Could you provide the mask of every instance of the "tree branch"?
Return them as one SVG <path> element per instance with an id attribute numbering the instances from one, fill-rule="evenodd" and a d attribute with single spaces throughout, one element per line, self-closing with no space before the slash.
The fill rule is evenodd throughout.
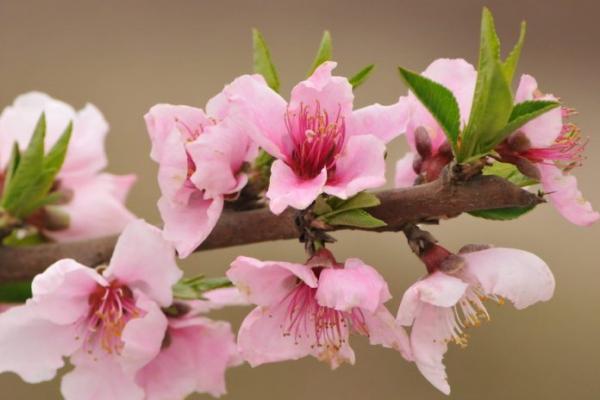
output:
<path id="1" fill-rule="evenodd" d="M 380 205 L 368 210 L 373 215 L 389 224 L 377 231 L 400 231 L 406 223 L 418 223 L 455 217 L 464 212 L 501 208 L 534 206 L 544 201 L 539 196 L 524 190 L 501 178 L 494 176 L 476 176 L 465 182 L 451 180 L 445 176 L 433 182 L 408 188 L 383 191 L 376 193 L 381 201 Z M 108 262 L 117 239 L 115 236 L 77 242 L 44 244 L 33 247 L 10 248 L 6 247 L 0 248 L 0 282 L 15 281 L 29 279 L 46 269 L 52 263 L 62 258 L 72 258 L 86 265 L 93 266 Z M 228 211 L 224 212 L 217 225 L 205 242 L 199 247 L 198 251 L 269 241 L 298 238 L 299 233 L 295 220 L 298 211 L 290 209 L 278 216 L 273 215 L 267 208 L 240 212 Z M 339 226 L 330 230 L 349 229 Z"/>

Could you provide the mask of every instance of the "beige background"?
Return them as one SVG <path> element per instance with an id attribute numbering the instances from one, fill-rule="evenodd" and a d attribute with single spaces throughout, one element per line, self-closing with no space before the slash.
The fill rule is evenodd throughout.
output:
<path id="1" fill-rule="evenodd" d="M 398 64 L 420 71 L 436 57 L 462 57 L 476 63 L 481 2 L 475 1 L 254 1 L 16 1 L 0 0 L 0 105 L 7 105 L 17 94 L 37 88 L 80 107 L 87 101 L 97 104 L 111 124 L 108 146 L 111 172 L 136 172 L 140 179 L 129 200 L 134 212 L 159 224 L 155 207 L 158 191 L 155 181 L 156 166 L 147 157 L 149 145 L 141 117 L 157 101 L 201 106 L 227 82 L 251 68 L 251 26 L 260 28 L 268 40 L 286 92 L 304 76 L 324 28 L 332 30 L 339 73 L 350 75 L 368 63 L 377 63 L 376 73 L 357 93 L 357 105 L 394 102 L 405 90 L 394 70 Z M 576 228 L 559 217 L 548 205 L 516 222 L 490 223 L 465 216 L 431 229 L 452 250 L 470 242 L 486 242 L 527 249 L 541 255 L 553 268 L 558 284 L 554 300 L 518 313 L 509 306 L 489 306 L 493 321 L 474 331 L 468 349 L 451 348 L 447 360 L 454 399 L 600 399 L 600 289 L 600 224 L 588 229 Z M 507 46 L 515 40 L 520 19 L 528 19 L 529 31 L 520 70 L 535 74 L 544 90 L 555 93 L 581 112 L 576 121 L 592 139 L 588 148 L 589 161 L 577 173 L 586 196 L 600 208 L 598 176 L 600 165 L 600 78 L 598 2 L 590 1 L 488 1 L 496 16 L 500 34 Z M 443 399 L 419 374 L 392 351 L 368 347 L 363 339 L 354 340 L 359 363 L 332 372 L 312 359 L 251 369 L 246 366 L 228 372 L 229 399 Z M 402 293 L 424 270 L 408 249 L 401 234 L 343 233 L 334 249 L 339 258 L 358 256 L 380 269 L 389 281 L 396 298 L 389 304 L 394 313 Z M 302 247 L 292 241 L 235 248 L 198 254 L 183 263 L 188 269 L 219 275 L 239 253 L 265 258 L 302 260 Z M 0 399 L 59 399 L 57 383 L 26 385 L 12 374 L 0 376 Z M 402 138 L 393 143 L 389 159 L 396 160 L 406 148 Z M 233 316 L 236 326 L 247 309 L 224 313 Z"/>

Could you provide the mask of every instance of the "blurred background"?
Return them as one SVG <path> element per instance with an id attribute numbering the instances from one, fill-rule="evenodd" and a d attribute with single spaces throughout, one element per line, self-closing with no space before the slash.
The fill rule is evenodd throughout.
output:
<path id="1" fill-rule="evenodd" d="M 481 7 L 487 4 L 495 14 L 498 30 L 506 49 L 516 40 L 520 20 L 527 19 L 528 33 L 519 71 L 535 75 L 543 91 L 553 93 L 581 113 L 575 120 L 590 138 L 587 163 L 576 172 L 586 197 L 600 209 L 600 112 L 599 3 L 592 1 L 404 1 L 184 1 L 116 0 L 94 1 L 58 0 L 49 1 L 1 0 L 0 5 L 0 107 L 7 105 L 19 94 L 32 90 L 42 90 L 79 108 L 89 101 L 99 106 L 112 126 L 107 144 L 111 173 L 137 173 L 139 178 L 128 203 L 137 214 L 160 225 L 155 203 L 159 194 L 155 176 L 157 168 L 148 157 L 149 143 L 141 116 L 155 103 L 163 102 L 201 106 L 236 76 L 251 71 L 251 27 L 259 28 L 267 40 L 280 75 L 284 95 L 308 71 L 324 28 L 332 31 L 338 74 L 351 75 L 369 63 L 378 65 L 374 75 L 356 93 L 356 106 L 395 102 L 406 90 L 396 73 L 396 65 L 422 71 L 436 57 L 461 57 L 476 64 Z M 493 320 L 472 332 L 468 348 L 451 347 L 446 359 L 453 399 L 600 399 L 600 343 L 600 225 L 580 229 L 567 223 L 549 206 L 543 206 L 516 222 L 486 222 L 466 215 L 430 229 L 447 247 L 456 250 L 465 243 L 480 242 L 527 249 L 542 256 L 552 267 L 558 283 L 553 300 L 517 313 L 510 305 L 488 305 Z M 292 400 L 301 399 L 444 399 L 416 370 L 393 351 L 369 346 L 363 338 L 352 338 L 358 359 L 356 367 L 344 366 L 333 372 L 313 359 L 270 365 L 254 369 L 244 366 L 228 371 L 228 399 Z M 423 267 L 410 252 L 401 234 L 336 233 L 339 243 L 333 247 L 339 260 L 354 255 L 379 268 L 388 280 L 395 298 L 388 304 L 394 314 L 403 291 L 423 273 Z M 303 247 L 294 241 L 249 246 L 199 253 L 182 263 L 189 273 L 222 274 L 233 258 L 241 253 L 259 258 L 303 261 Z M 28 386 L 13 374 L 0 375 L 1 399 L 60 399 L 57 382 Z M 393 142 L 389 153 L 390 179 L 393 163 L 407 148 L 402 137 Z M 248 309 L 228 310 L 215 316 L 231 318 L 236 328 Z"/>

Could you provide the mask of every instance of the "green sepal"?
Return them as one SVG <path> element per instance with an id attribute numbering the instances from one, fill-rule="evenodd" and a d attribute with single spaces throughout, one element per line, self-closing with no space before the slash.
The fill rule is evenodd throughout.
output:
<path id="1" fill-rule="evenodd" d="M 262 75 L 270 88 L 276 91 L 279 91 L 280 83 L 276 69 L 271 58 L 270 52 L 263 36 L 257 29 L 252 29 L 253 37 L 253 64 L 254 72 Z"/>

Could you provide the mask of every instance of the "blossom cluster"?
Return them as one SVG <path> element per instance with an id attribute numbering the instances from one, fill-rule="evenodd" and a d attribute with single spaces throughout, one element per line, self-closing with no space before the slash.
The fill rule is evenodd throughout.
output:
<path id="1" fill-rule="evenodd" d="M 395 316 L 386 304 L 393 296 L 379 270 L 356 257 L 339 262 L 327 246 L 326 234 L 311 224 L 305 261 L 264 261 L 242 255 L 234 259 L 226 273 L 228 287 L 199 289 L 184 278 L 175 257 L 187 258 L 211 235 L 226 207 L 267 206 L 276 216 L 291 208 L 301 215 L 320 215 L 319 205 L 332 215 L 348 212 L 340 207 L 385 184 L 386 145 L 404 134 L 410 150 L 396 165 L 395 187 L 405 188 L 441 179 L 460 164 L 478 165 L 478 173 L 499 175 L 524 188 L 538 184 L 560 215 L 576 225 L 589 225 L 600 218 L 580 192 L 571 170 L 581 163 L 585 143 L 578 128 L 569 119 L 574 111 L 560 104 L 557 97 L 542 92 L 533 76 L 522 74 L 511 109 L 548 107 L 527 119 L 506 134 L 486 152 L 466 160 L 458 158 L 457 148 L 467 144 L 467 135 L 456 141 L 447 133 L 453 130 L 422 96 L 421 87 L 443 89 L 457 105 L 458 129 L 469 130 L 481 72 L 463 59 L 436 59 L 408 85 L 411 90 L 392 105 L 375 104 L 355 109 L 353 84 L 348 78 L 334 74 L 337 63 L 326 60 L 293 88 L 287 101 L 262 74 L 238 76 L 201 109 L 184 105 L 157 104 L 145 116 L 153 160 L 158 164 L 159 208 L 163 223 L 162 230 L 134 217 L 122 204 L 134 178 L 98 173 L 107 165 L 102 143 L 108 127 L 99 111 L 90 104 L 77 114 L 71 107 L 37 92 L 20 97 L 0 115 L 0 166 L 6 171 L 14 141 L 24 147 L 42 110 L 48 122 L 47 142 L 54 143 L 69 119 L 74 121 L 72 140 L 54 189 L 71 193 L 60 205 L 70 217 L 70 223 L 55 231 L 39 225 L 45 236 L 58 241 L 88 238 L 122 231 L 109 264 L 90 268 L 72 259 L 59 260 L 32 281 L 32 298 L 0 314 L 0 372 L 11 371 L 32 383 L 53 379 L 67 356 L 73 369 L 62 378 L 61 392 L 66 399 L 181 399 L 196 391 L 218 396 L 225 393 L 225 369 L 246 362 L 253 366 L 311 356 L 336 368 L 344 363 L 356 363 L 349 337 L 356 335 L 396 352 L 404 360 L 415 364 L 424 377 L 443 393 L 451 393 L 443 360 L 449 343 L 466 346 L 468 329 L 490 319 L 486 304 L 509 301 L 519 310 L 552 297 L 555 286 L 554 276 L 542 258 L 523 250 L 470 244 L 453 253 L 427 235 L 406 235 L 412 248 L 426 269 L 423 276 L 405 291 Z M 254 305 L 235 335 L 229 323 L 205 317 L 210 310 L 233 305 Z M 342 225 L 366 228 L 376 220 L 363 207 Z M 181 288 L 191 291 L 192 296 L 182 295 Z M 320 223 L 335 226 L 333 218 Z"/>

